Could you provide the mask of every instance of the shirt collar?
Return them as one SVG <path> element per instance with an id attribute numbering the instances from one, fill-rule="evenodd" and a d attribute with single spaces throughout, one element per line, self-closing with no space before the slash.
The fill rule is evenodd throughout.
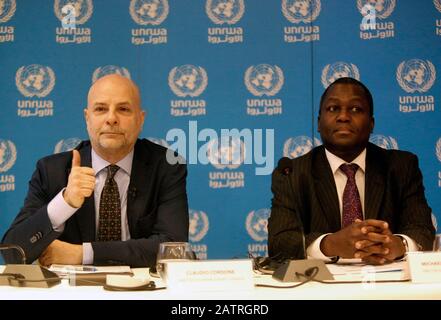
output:
<path id="1" fill-rule="evenodd" d="M 95 176 L 97 176 L 100 171 L 110 165 L 111 163 L 105 160 L 98 155 L 92 148 L 91 154 L 92 156 L 92 167 L 95 172 Z M 122 169 L 130 176 L 131 172 L 134 153 L 134 149 L 131 150 L 125 157 L 115 164 L 118 166 Z"/>
<path id="2" fill-rule="evenodd" d="M 346 164 L 347 162 L 332 153 L 325 148 L 325 150 L 326 156 L 332 171 L 334 175 L 336 172 L 342 164 Z M 362 171 L 365 172 L 366 158 L 366 148 L 350 163 L 353 163 L 357 164 Z"/>

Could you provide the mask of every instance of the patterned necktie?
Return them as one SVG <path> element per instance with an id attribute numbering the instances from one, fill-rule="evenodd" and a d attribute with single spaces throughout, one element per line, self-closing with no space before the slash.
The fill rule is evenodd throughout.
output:
<path id="1" fill-rule="evenodd" d="M 339 168 L 343 171 L 347 177 L 347 182 L 344 190 L 343 197 L 343 207 L 342 222 L 343 228 L 353 223 L 357 219 L 363 220 L 362 210 L 360 198 L 357 186 L 356 187 L 355 175 L 358 168 L 358 164 L 342 164 Z"/>
<path id="2" fill-rule="evenodd" d="M 119 167 L 115 165 L 109 165 L 107 168 L 107 178 L 101 194 L 99 213 L 98 241 L 116 241 L 121 240 L 121 206 L 118 188 L 118 186 L 114 178 L 115 173 L 118 171 Z"/>

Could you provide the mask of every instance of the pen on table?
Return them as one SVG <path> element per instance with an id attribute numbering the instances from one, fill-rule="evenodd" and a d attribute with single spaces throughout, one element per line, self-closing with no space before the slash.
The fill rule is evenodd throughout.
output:
<path id="1" fill-rule="evenodd" d="M 79 267 L 75 267 L 75 270 L 78 271 L 93 272 L 97 271 L 97 268 L 96 267 L 88 266 L 81 266 Z"/>

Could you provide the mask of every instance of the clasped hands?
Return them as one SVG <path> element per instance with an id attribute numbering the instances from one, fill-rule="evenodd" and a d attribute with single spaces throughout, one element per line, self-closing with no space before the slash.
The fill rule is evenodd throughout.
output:
<path id="1" fill-rule="evenodd" d="M 338 256 L 342 258 L 359 258 L 364 262 L 370 264 L 379 265 L 392 262 L 397 258 L 403 256 L 406 251 L 401 239 L 390 231 L 388 223 L 380 220 L 370 219 L 362 221 L 357 219 L 354 223 L 346 227 L 335 233 L 328 235 L 322 239 L 320 246 L 321 251 L 327 256 Z"/>

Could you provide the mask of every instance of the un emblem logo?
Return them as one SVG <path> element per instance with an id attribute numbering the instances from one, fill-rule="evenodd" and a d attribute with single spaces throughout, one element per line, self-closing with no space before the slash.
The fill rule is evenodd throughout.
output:
<path id="1" fill-rule="evenodd" d="M 189 238 L 191 242 L 198 242 L 202 240 L 205 236 L 207 233 L 209 229 L 209 222 L 208 217 L 206 213 L 202 211 L 198 211 L 191 209 L 189 209 Z"/>
<path id="2" fill-rule="evenodd" d="M 170 147 L 170 146 L 166 140 L 164 139 L 152 137 L 148 137 L 147 139 L 152 142 L 154 143 L 162 146 L 169 149 Z"/>
<path id="3" fill-rule="evenodd" d="M 129 9 L 131 17 L 137 24 L 142 25 L 158 25 L 162 23 L 167 17 L 169 12 L 169 6 L 167 0 L 131 0 Z"/>
<path id="4" fill-rule="evenodd" d="M 402 89 L 409 93 L 413 93 L 417 91 L 421 93 L 428 91 L 432 86 L 436 78 L 436 71 L 434 65 L 428 60 L 412 59 L 410 60 L 401 62 L 397 69 L 396 74 L 396 78 L 398 82 Z"/>
<path id="5" fill-rule="evenodd" d="M 441 138 L 437 141 L 436 148 L 436 155 L 439 161 L 441 162 Z"/>
<path id="6" fill-rule="evenodd" d="M 16 8 L 16 1 L 14 0 L 0 0 L 0 23 L 2 23 L 6 22 L 11 19 L 11 17 L 15 14 Z"/>
<path id="7" fill-rule="evenodd" d="M 113 74 L 117 74 L 130 79 L 131 77 L 129 72 L 126 68 L 113 65 L 107 65 L 102 67 L 98 67 L 93 73 L 92 78 L 92 83 L 96 82 L 98 79 L 106 75 Z"/>
<path id="8" fill-rule="evenodd" d="M 33 64 L 28 66 L 23 66 L 18 69 L 16 73 L 16 86 L 20 93 L 26 97 L 33 97 L 35 96 L 40 98 L 48 95 L 52 90 L 55 84 L 55 75 L 53 71 L 50 67 L 36 64 Z"/>
<path id="9" fill-rule="evenodd" d="M 398 144 L 395 138 L 394 138 L 390 136 L 386 136 L 377 134 L 370 136 L 370 142 L 384 149 L 393 150 L 398 150 Z"/>
<path id="10" fill-rule="evenodd" d="M 360 80 L 360 76 L 359 71 L 356 65 L 340 61 L 335 63 L 326 65 L 322 72 L 321 81 L 325 89 L 332 83 L 336 80 L 343 77 L 350 77 L 355 79 Z"/>
<path id="11" fill-rule="evenodd" d="M 436 8 L 440 13 L 441 11 L 441 0 L 433 0 L 433 2 Z"/>
<path id="12" fill-rule="evenodd" d="M 368 5 L 372 6 L 375 10 L 376 18 L 383 19 L 387 18 L 392 13 L 394 9 L 396 4 L 396 0 L 380 0 L 382 1 L 374 0 L 357 0 L 357 7 L 359 11 L 363 14 L 362 12 L 364 5 Z"/>
<path id="13" fill-rule="evenodd" d="M 207 0 L 206 5 L 206 12 L 209 18 L 216 24 L 222 24 L 226 23 L 231 25 L 237 23 L 243 16 L 245 7 L 244 0 Z"/>
<path id="14" fill-rule="evenodd" d="M 61 9 L 67 5 L 71 5 L 74 9 L 73 13 L 75 18 L 75 23 L 79 25 L 83 24 L 89 20 L 93 12 L 93 5 L 92 0 L 55 0 L 54 5 L 54 11 L 57 18 L 62 22 L 64 17 Z"/>
<path id="15" fill-rule="evenodd" d="M 313 139 L 309 137 L 305 136 L 299 136 L 293 137 L 287 139 L 284 144 L 283 151 L 283 156 L 293 159 L 303 155 L 307 153 L 315 147 L 321 145 L 320 139 L 315 138 Z"/>
<path id="16" fill-rule="evenodd" d="M 272 96 L 278 93 L 282 87 L 284 83 L 284 76 L 282 70 L 276 65 L 272 66 L 267 64 L 258 64 L 260 65 L 250 67 L 245 71 L 244 81 L 247 88 L 254 96 Z"/>
<path id="17" fill-rule="evenodd" d="M 179 67 L 175 67 L 170 71 L 168 79 L 168 83 L 171 89 L 176 95 L 180 97 L 184 97 L 188 96 L 193 97 L 199 96 L 205 89 L 208 83 L 208 79 L 206 71 L 201 67 L 190 65 L 184 65 Z"/>
<path id="18" fill-rule="evenodd" d="M 309 23 L 315 20 L 318 16 L 321 10 L 321 4 L 320 0 L 282 0 L 282 12 L 287 20 L 293 23 L 298 23 L 300 22 Z"/>
<path id="19" fill-rule="evenodd" d="M 251 238 L 256 241 L 263 241 L 267 240 L 268 236 L 267 223 L 268 225 L 268 219 L 270 215 L 270 209 L 264 208 L 255 211 L 251 211 L 247 216 L 246 221 L 246 229 Z"/>
<path id="20" fill-rule="evenodd" d="M 69 138 L 67 139 L 63 139 L 58 142 L 55 146 L 54 150 L 54 154 L 70 151 L 74 149 L 80 142 L 81 144 L 81 139 L 77 138 Z"/>
<path id="21" fill-rule="evenodd" d="M 7 171 L 15 164 L 17 152 L 16 154 L 16 148 L 13 142 L 9 140 L 6 140 L 0 139 L 0 172 L 5 172 Z"/>
<path id="22" fill-rule="evenodd" d="M 240 138 L 228 137 L 221 137 L 221 140 L 217 139 L 211 139 L 207 146 L 207 156 L 208 160 L 215 168 L 220 169 L 236 169 L 244 162 L 245 158 L 245 151 L 246 153 L 245 145 Z"/>

